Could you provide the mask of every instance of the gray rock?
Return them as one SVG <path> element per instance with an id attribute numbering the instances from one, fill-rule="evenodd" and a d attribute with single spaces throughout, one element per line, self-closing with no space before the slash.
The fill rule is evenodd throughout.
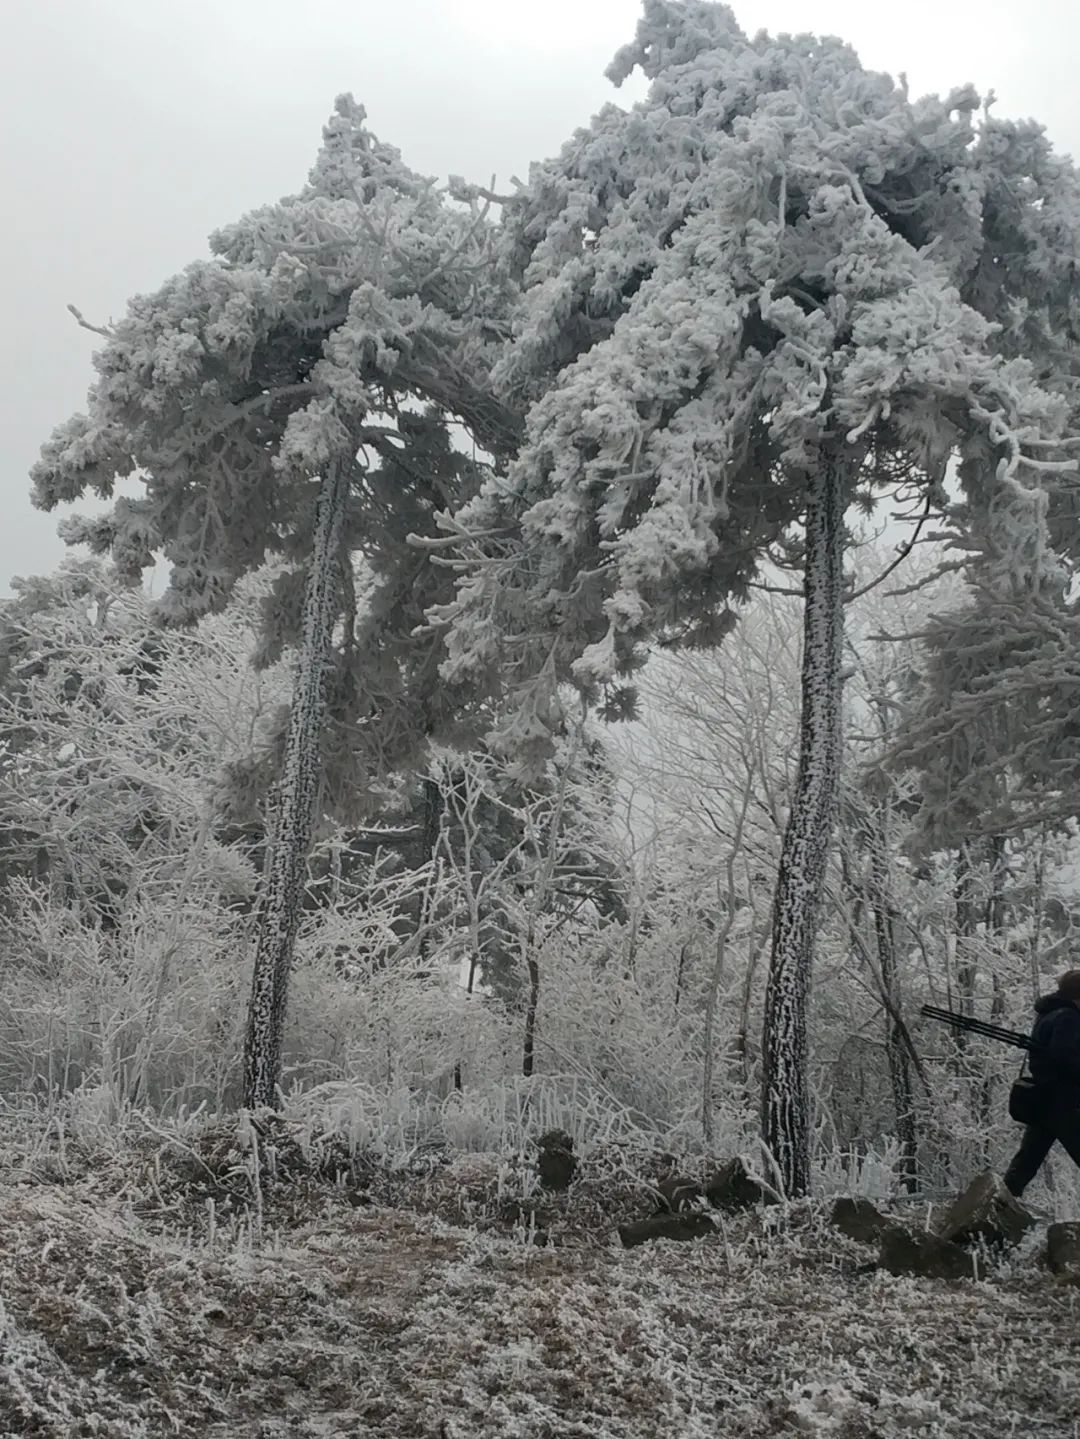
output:
<path id="1" fill-rule="evenodd" d="M 1057 1222 L 1050 1225 L 1047 1238 L 1047 1258 L 1050 1269 L 1069 1283 L 1080 1286 L 1080 1222 Z"/>
<path id="2" fill-rule="evenodd" d="M 659 1180 L 657 1186 L 660 1202 L 658 1206 L 659 1211 L 678 1213 L 693 1208 L 703 1197 L 703 1192 L 697 1182 L 670 1173 Z"/>
<path id="3" fill-rule="evenodd" d="M 967 1244 L 982 1241 L 995 1248 L 1016 1245 L 1036 1222 L 1035 1218 L 1005 1187 L 1001 1180 L 991 1171 L 985 1171 L 976 1177 L 934 1226 L 938 1236 L 955 1244 Z"/>
<path id="4" fill-rule="evenodd" d="M 568 1189 L 577 1168 L 577 1161 L 573 1153 L 574 1142 L 571 1136 L 563 1130 L 554 1129 L 543 1133 L 537 1141 L 538 1149 L 537 1163 L 541 1188 L 552 1191 L 564 1191 Z"/>
<path id="5" fill-rule="evenodd" d="M 735 1158 L 722 1163 L 707 1180 L 704 1187 L 705 1197 L 711 1205 L 720 1209 L 733 1210 L 751 1208 L 763 1198 L 763 1189 L 749 1174 L 741 1159 Z"/>
<path id="6" fill-rule="evenodd" d="M 864 1243 L 876 1243 L 892 1222 L 880 1213 L 870 1200 L 862 1197 L 840 1197 L 835 1200 L 830 1213 L 830 1223 L 851 1239 Z"/>
<path id="7" fill-rule="evenodd" d="M 682 1214 L 660 1213 L 643 1220 L 620 1225 L 618 1231 L 623 1246 L 629 1248 L 651 1241 L 662 1239 L 686 1241 L 702 1238 L 715 1232 L 713 1223 L 705 1213 L 691 1211 Z"/>
<path id="8" fill-rule="evenodd" d="M 913 1229 L 897 1224 L 891 1224 L 882 1232 L 878 1267 L 894 1275 L 956 1280 L 982 1278 L 983 1266 L 981 1258 L 929 1231 Z"/>

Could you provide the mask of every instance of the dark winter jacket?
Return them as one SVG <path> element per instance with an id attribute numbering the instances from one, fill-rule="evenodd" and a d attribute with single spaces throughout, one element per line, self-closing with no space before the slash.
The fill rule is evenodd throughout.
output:
<path id="1" fill-rule="evenodd" d="M 1035 1006 L 1037 1016 L 1031 1037 L 1039 1048 L 1031 1054 L 1031 1072 L 1035 1078 L 1075 1096 L 1080 1102 L 1080 1008 L 1057 992 L 1039 998 Z"/>

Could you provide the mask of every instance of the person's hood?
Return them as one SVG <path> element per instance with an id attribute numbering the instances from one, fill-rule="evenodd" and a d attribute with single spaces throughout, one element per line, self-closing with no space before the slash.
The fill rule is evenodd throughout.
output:
<path id="1" fill-rule="evenodd" d="M 1071 1007 L 1074 1003 L 1058 991 L 1055 991 L 1039 998 L 1036 1002 L 1034 1007 L 1037 1014 L 1044 1015 L 1057 1009 Z"/>

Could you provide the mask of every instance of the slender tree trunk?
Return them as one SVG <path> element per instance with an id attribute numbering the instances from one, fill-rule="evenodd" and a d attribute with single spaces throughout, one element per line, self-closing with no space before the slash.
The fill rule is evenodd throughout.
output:
<path id="1" fill-rule="evenodd" d="M 959 1012 L 970 1015 L 973 1009 L 977 968 L 975 948 L 977 920 L 975 897 L 975 868 L 970 844 L 964 840 L 958 847 L 955 870 L 954 893 L 954 938 L 956 958 L 956 1001 Z M 962 1070 L 968 1046 L 968 1036 L 963 1030 L 956 1030 L 953 1037 L 956 1052 L 957 1068 Z"/>
<path id="2" fill-rule="evenodd" d="M 978 908 L 976 897 L 977 881 L 977 846 L 974 841 L 962 840 L 957 849 L 954 877 L 954 891 L 955 1009 L 970 1016 L 973 1012 L 978 968 L 977 942 Z M 983 1117 L 984 1079 L 980 1045 L 978 1053 L 970 1048 L 968 1034 L 957 1029 L 953 1034 L 952 1064 L 959 1101 L 968 1116 L 966 1123 L 971 1132 L 971 1140 L 955 1147 L 951 1156 L 956 1174 L 964 1173 L 972 1164 L 986 1163 L 985 1147 L 979 1144 L 977 1132 Z"/>
<path id="3" fill-rule="evenodd" d="M 273 831 L 268 837 L 254 969 L 244 1055 L 244 1101 L 248 1108 L 276 1104 L 280 1074 L 288 985 L 300 916 L 317 799 L 321 732 L 325 711 L 325 673 L 330 654 L 335 620 L 340 538 L 349 481 L 349 464 L 340 461 L 330 466 L 318 493 L 313 550 L 303 606 L 301 644 L 296 667 L 282 773 L 277 789 Z"/>
<path id="4" fill-rule="evenodd" d="M 677 966 L 673 1001 L 674 1017 L 678 1017 L 681 1000 L 685 969 L 688 956 L 689 942 L 685 942 L 680 948 Z"/>
<path id="5" fill-rule="evenodd" d="M 987 848 L 989 875 L 989 885 L 986 914 L 986 931 L 988 935 L 1000 936 L 1005 927 L 1006 913 L 1005 881 L 1007 873 L 1006 842 L 1004 836 L 997 835 L 988 837 Z"/>
<path id="6" fill-rule="evenodd" d="M 529 984 L 526 1008 L 523 1043 L 523 1056 L 522 1073 L 524 1078 L 530 1078 L 534 1074 L 536 1030 L 540 991 L 540 970 L 531 943 L 526 955 L 526 964 Z"/>
<path id="7" fill-rule="evenodd" d="M 955 926 L 957 957 L 957 976 L 958 998 L 962 1012 L 971 1014 L 974 999 L 977 968 L 976 942 L 977 916 L 975 892 L 976 884 L 976 873 L 971 844 L 966 841 L 958 847 L 955 888 Z"/>
<path id="8" fill-rule="evenodd" d="M 901 1156 L 901 1183 L 909 1192 L 917 1189 L 918 1139 L 909 1056 L 901 1023 L 895 919 L 889 868 L 890 805 L 884 800 L 871 819 L 871 869 L 874 922 L 882 987 L 885 998 L 886 1048 Z"/>
<path id="9" fill-rule="evenodd" d="M 749 781 L 745 786 L 740 809 L 725 864 L 726 886 L 718 892 L 718 903 L 723 903 L 724 915 L 717 928 L 713 963 L 706 1003 L 703 1044 L 704 1054 L 702 1089 L 702 1121 L 703 1137 L 707 1146 L 711 1146 L 714 1138 L 713 1109 L 713 1090 L 715 1067 L 715 1022 L 724 973 L 727 946 L 737 911 L 736 860 L 742 856 L 744 830 L 752 796 L 752 785 Z"/>
<path id="10" fill-rule="evenodd" d="M 1036 854 L 1032 906 L 1031 936 L 1028 955 L 1029 961 L 1033 1004 L 1039 997 L 1042 989 L 1040 961 L 1045 913 L 1045 885 L 1047 829 L 1045 823 L 1040 830 L 1038 850 Z"/>
<path id="11" fill-rule="evenodd" d="M 713 964 L 707 993 L 704 1019 L 702 1093 L 702 1128 L 703 1140 L 707 1148 L 711 1148 L 714 1138 L 713 1105 L 713 1094 L 715 1067 L 715 1025 L 719 996 L 722 983 L 728 935 L 731 927 L 731 916 L 730 911 L 717 931 Z"/>
<path id="12" fill-rule="evenodd" d="M 792 806 L 783 839 L 774 904 L 772 949 L 764 1015 L 762 1120 L 763 1138 L 777 1166 L 780 1181 L 789 1198 L 804 1195 L 809 1189 L 811 1116 L 808 1077 L 807 1010 L 816 925 L 823 890 L 837 794 L 841 745 L 841 665 L 843 626 L 842 564 L 843 558 L 844 476 L 837 458 L 827 455 L 812 481 L 806 516 L 805 600 L 799 760 Z"/>
<path id="13" fill-rule="evenodd" d="M 1007 870 L 1006 842 L 1004 836 L 989 836 L 986 841 L 988 876 L 988 892 L 986 906 L 985 931 L 989 945 L 994 945 L 993 954 L 996 962 L 1001 955 L 1000 947 L 1006 921 L 1005 881 Z M 998 1107 L 999 1076 L 990 1066 L 986 1072 L 983 1083 L 982 1107 L 984 1127 L 988 1132 Z M 995 961 L 991 972 L 992 997 L 990 1018 L 992 1023 L 1003 1024 L 1006 1017 L 1005 993 Z M 988 1144 L 984 1156 L 988 1163 L 990 1158 L 990 1149 Z"/>
<path id="14" fill-rule="evenodd" d="M 436 779 L 426 776 L 422 783 L 422 833 L 421 842 L 424 861 L 430 866 L 430 879 L 416 902 L 415 917 L 416 928 L 420 931 L 419 954 L 422 960 L 428 959 L 432 945 L 432 922 L 439 899 L 439 854 L 444 800 L 441 786 Z M 430 976 L 425 968 L 417 978 L 425 979 Z"/>
<path id="15" fill-rule="evenodd" d="M 760 927 L 755 925 L 751 935 L 750 948 L 741 989 L 738 1029 L 732 1045 L 732 1080 L 742 1086 L 743 1093 L 749 1095 L 752 1081 L 750 1045 L 750 1013 L 760 960 L 769 938 L 770 925 L 764 922 Z"/>

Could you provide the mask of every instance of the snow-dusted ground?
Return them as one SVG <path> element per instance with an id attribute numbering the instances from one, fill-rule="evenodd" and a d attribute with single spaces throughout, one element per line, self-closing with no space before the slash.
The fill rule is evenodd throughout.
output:
<path id="1" fill-rule="evenodd" d="M 544 1218 L 555 1245 L 540 1248 L 509 1217 L 507 1166 L 470 1155 L 423 1177 L 381 1175 L 369 1184 L 370 1204 L 356 1190 L 311 1178 L 275 1184 L 265 1177 L 239 1221 L 209 1148 L 166 1154 L 143 1148 L 70 1166 L 65 1183 L 42 1174 L 0 1185 L 0 1434 L 44 1436 L 360 1436 L 517 1439 L 830 1435 L 843 1439 L 888 1439 L 915 1434 L 968 1438 L 1080 1434 L 1080 1290 L 1059 1287 L 1037 1263 L 1037 1240 L 979 1285 L 897 1279 L 859 1269 L 873 1255 L 832 1232 L 813 1212 L 725 1220 L 713 1239 L 621 1250 L 614 1223 L 643 1212 L 643 1198 L 623 1181 L 590 1182 Z"/>

